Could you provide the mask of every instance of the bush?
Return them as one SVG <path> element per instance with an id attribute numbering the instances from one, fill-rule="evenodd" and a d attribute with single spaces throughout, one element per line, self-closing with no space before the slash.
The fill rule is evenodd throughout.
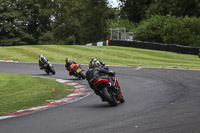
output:
<path id="1" fill-rule="evenodd" d="M 44 33 L 43 35 L 39 37 L 39 44 L 54 44 L 55 42 L 53 33 L 48 31 L 49 32 Z"/>
<path id="2" fill-rule="evenodd" d="M 188 46 L 200 46 L 200 18 L 192 17 L 191 18 L 186 16 L 187 17 L 178 17 L 178 18 L 174 16 L 164 16 L 154 15 L 156 16 L 152 16 L 151 18 L 140 23 L 137 28 L 133 30 L 135 37 L 135 39 L 138 40 L 144 41 L 157 42 L 171 44 L 176 44 Z"/>
<path id="3" fill-rule="evenodd" d="M 69 36 L 67 39 L 66 38 L 65 44 L 70 45 L 76 44 L 75 43 L 76 40 L 74 35 Z"/>
<path id="4" fill-rule="evenodd" d="M 19 30 L 20 31 L 17 31 L 13 33 L 9 33 L 1 36 L 0 39 L 0 46 L 11 46 L 22 45 L 35 44 L 35 42 L 33 41 L 35 41 L 33 36 L 32 35 Z"/>

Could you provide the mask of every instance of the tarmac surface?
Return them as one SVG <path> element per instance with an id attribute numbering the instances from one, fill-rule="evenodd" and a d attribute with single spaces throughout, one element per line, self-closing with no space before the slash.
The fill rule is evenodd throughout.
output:
<path id="1" fill-rule="evenodd" d="M 78 133 L 200 133 L 200 71 L 190 70 L 169 69 L 157 68 L 129 67 L 121 67 L 113 66 L 109 68 L 116 72 L 116 76 L 122 89 L 122 92 L 126 100 L 124 104 L 120 104 L 116 107 L 110 107 L 108 103 L 102 102 L 100 98 L 93 93 L 90 95 L 78 101 L 72 103 L 60 105 L 55 107 L 16 117 L 0 120 L 0 133 Z M 28 63 L 18 63 L 0 62 L 0 73 L 12 73 L 57 78 L 65 80 L 72 80 L 89 88 L 88 84 L 86 80 L 78 80 L 77 78 L 69 76 L 67 71 L 65 69 L 64 64 L 53 64 L 56 71 L 56 75 L 46 75 L 44 71 L 39 70 L 38 64 Z M 81 66 L 86 71 L 88 70 L 88 66 Z"/>

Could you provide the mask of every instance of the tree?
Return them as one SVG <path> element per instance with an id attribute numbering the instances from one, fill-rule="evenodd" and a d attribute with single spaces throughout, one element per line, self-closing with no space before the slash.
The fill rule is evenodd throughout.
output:
<path id="1" fill-rule="evenodd" d="M 146 12 L 146 15 L 148 18 L 152 16 L 153 15 L 159 14 L 160 15 L 169 15 L 167 14 L 173 15 L 177 17 L 183 16 L 187 16 L 194 17 L 192 16 L 199 17 L 200 17 L 200 0 L 169 0 L 165 1 L 161 0 L 154 0 L 151 4 L 149 8 Z"/>
<path id="2" fill-rule="evenodd" d="M 177 17 L 168 15 L 166 16 L 154 15 L 156 16 L 152 16 L 150 19 L 142 21 L 134 31 L 135 39 L 137 40 L 144 41 L 157 42 L 171 44 L 176 44 L 188 46 L 200 46 L 200 18 L 192 17 Z"/>
<path id="3" fill-rule="evenodd" d="M 150 5 L 151 4 L 153 0 L 120 0 L 122 4 L 121 7 L 121 17 L 125 19 L 126 18 L 128 18 L 130 21 L 135 22 L 139 22 L 145 18 L 146 10 L 148 10 Z"/>
<path id="4" fill-rule="evenodd" d="M 107 0 L 31 0 L 3 0 L 0 4 L 0 36 L 0 45 L 13 45 L 36 44 L 50 44 L 55 42 L 59 44 L 73 44 L 90 42 L 104 40 L 108 38 L 108 27 L 107 20 L 114 18 L 115 15 L 114 10 L 109 8 L 108 5 Z"/>
<path id="5" fill-rule="evenodd" d="M 30 43 L 32 43 L 34 39 L 29 33 L 28 35 L 28 30 L 25 22 L 24 22 L 26 18 L 22 17 L 22 12 L 20 12 L 20 8 L 16 5 L 19 3 L 17 3 L 18 1 L 5 0 L 5 1 L 0 3 L 0 13 L 1 11 L 0 20 L 0 45 L 22 45 Z"/>
<path id="6" fill-rule="evenodd" d="M 192 16 L 199 17 L 200 17 L 200 0 L 119 0 L 122 2 L 121 9 L 121 17 L 123 18 L 127 18 L 131 21 L 135 22 L 139 22 L 148 18 L 151 18 L 152 15 L 168 15 L 168 14 L 176 16 L 176 17 L 185 16 L 194 17 Z"/>
<path id="7" fill-rule="evenodd" d="M 82 42 L 87 43 L 91 42 L 95 42 L 104 40 L 108 39 L 108 30 L 107 32 L 108 27 L 107 20 L 110 19 L 114 18 L 114 12 L 108 6 L 107 0 L 85 0 L 85 7 L 83 16 L 81 22 L 81 38 Z"/>
<path id="8" fill-rule="evenodd" d="M 23 14 L 22 15 L 23 18 L 26 18 L 26 26 L 27 24 L 29 34 L 31 34 L 34 38 L 34 43 L 36 44 L 38 43 L 38 39 L 42 32 L 46 32 L 51 29 L 51 17 L 53 12 L 52 11 L 53 5 L 52 0 L 41 0 L 43 1 L 37 0 L 31 0 L 33 1 L 27 0 L 19 0 L 18 2 L 18 6 L 20 10 Z"/>
<path id="9" fill-rule="evenodd" d="M 55 38 L 57 41 L 58 42 L 67 44 L 69 43 L 71 44 L 78 43 L 80 40 L 79 34 L 80 30 L 80 20 L 82 12 L 83 4 L 83 0 L 55 0 L 54 3 L 55 8 L 53 16 L 55 17 L 55 20 L 53 26 L 53 30 Z"/>
<path id="10" fill-rule="evenodd" d="M 3 45 L 19 45 L 32 44 L 36 44 L 38 43 L 38 39 L 42 32 L 45 32 L 51 29 L 51 17 L 52 11 L 51 13 L 52 1 L 50 0 L 42 0 L 44 1 L 35 0 L 31 1 L 27 0 L 4 0 L 0 5 L 0 9 L 1 13 L 0 18 L 0 27 L 1 25 L 0 34 L 0 44 Z"/>

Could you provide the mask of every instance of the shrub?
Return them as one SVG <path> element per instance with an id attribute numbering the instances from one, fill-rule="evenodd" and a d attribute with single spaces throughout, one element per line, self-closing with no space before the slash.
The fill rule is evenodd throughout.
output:
<path id="1" fill-rule="evenodd" d="M 171 44 L 176 44 L 188 46 L 200 46 L 200 18 L 192 17 L 178 17 L 167 15 L 169 16 L 164 16 L 154 15 L 156 16 L 152 16 L 150 19 L 142 21 L 134 31 L 133 30 L 135 37 L 136 40 L 147 41 L 164 43 Z"/>
<path id="2" fill-rule="evenodd" d="M 44 33 L 43 35 L 39 37 L 39 44 L 54 44 L 55 42 L 53 33 L 48 31 L 49 32 Z"/>
<path id="3" fill-rule="evenodd" d="M 74 35 L 69 36 L 67 39 L 66 38 L 65 44 L 70 45 L 76 44 L 75 43 L 76 40 Z"/>

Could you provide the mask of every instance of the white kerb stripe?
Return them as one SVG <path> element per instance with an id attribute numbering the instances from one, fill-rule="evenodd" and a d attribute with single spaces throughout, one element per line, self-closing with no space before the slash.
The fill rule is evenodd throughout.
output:
<path id="1" fill-rule="evenodd" d="M 0 116 L 0 119 L 4 119 L 12 117 L 15 117 L 13 116 Z"/>

